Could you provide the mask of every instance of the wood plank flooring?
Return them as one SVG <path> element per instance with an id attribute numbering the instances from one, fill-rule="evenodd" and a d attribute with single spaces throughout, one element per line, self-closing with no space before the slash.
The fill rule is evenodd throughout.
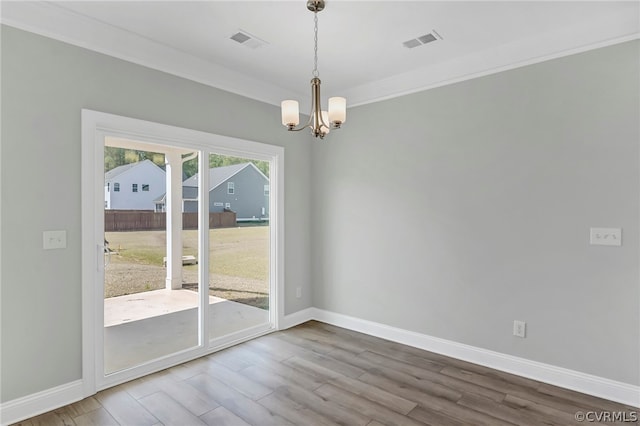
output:
<path id="1" fill-rule="evenodd" d="M 76 403 L 19 423 L 19 425 L 123 425 L 127 426 L 176 425 L 256 426 L 317 425 L 435 425 L 561 425 L 582 424 L 575 420 L 575 412 L 625 412 L 628 419 L 640 410 L 439 355 L 313 321 L 288 330 L 271 334 L 167 370 L 109 389 Z"/>

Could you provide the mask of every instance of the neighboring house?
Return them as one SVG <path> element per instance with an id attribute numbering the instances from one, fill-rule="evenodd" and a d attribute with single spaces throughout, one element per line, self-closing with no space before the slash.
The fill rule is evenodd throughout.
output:
<path id="1" fill-rule="evenodd" d="M 209 212 L 221 212 L 225 210 L 231 210 L 235 212 L 238 221 L 259 220 L 269 219 L 269 179 L 252 163 L 248 162 L 235 165 L 213 168 L 209 169 Z M 183 212 L 197 212 L 198 206 L 198 173 L 183 181 Z M 156 206 L 156 211 L 164 211 L 165 199 L 164 195 L 155 200 Z"/>
<path id="2" fill-rule="evenodd" d="M 156 198 L 166 192 L 166 178 L 164 170 L 149 160 L 145 160 L 140 162 L 132 163 L 117 167 L 105 173 L 105 185 L 104 189 L 105 201 L 105 209 L 112 210 L 153 210 L 155 206 L 154 201 Z"/>

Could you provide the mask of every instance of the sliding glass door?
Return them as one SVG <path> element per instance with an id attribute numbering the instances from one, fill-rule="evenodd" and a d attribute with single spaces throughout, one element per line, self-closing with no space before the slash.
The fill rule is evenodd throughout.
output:
<path id="1" fill-rule="evenodd" d="M 83 112 L 83 377 L 94 377 L 86 382 L 95 391 L 183 362 L 275 329 L 282 314 L 281 278 L 283 267 L 282 201 L 276 195 L 282 190 L 283 148 L 91 111 Z"/>

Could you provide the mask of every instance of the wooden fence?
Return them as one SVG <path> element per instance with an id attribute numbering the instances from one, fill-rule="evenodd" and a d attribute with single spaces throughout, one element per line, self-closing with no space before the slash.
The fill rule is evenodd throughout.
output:
<path id="1" fill-rule="evenodd" d="M 166 230 L 166 213 L 159 213 L 151 211 L 141 210 L 105 210 L 105 232 L 130 231 L 162 230 Z M 209 214 L 209 229 L 216 228 L 236 227 L 236 212 L 226 212 L 212 213 Z M 198 229 L 198 213 L 183 213 L 183 229 Z"/>

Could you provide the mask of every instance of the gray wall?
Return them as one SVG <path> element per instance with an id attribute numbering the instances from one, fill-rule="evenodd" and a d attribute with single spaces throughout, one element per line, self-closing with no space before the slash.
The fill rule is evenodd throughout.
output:
<path id="1" fill-rule="evenodd" d="M 351 108 L 344 128 L 312 147 L 313 304 L 317 307 L 430 335 L 637 385 L 639 381 L 640 296 L 639 291 L 639 45 L 636 41 L 558 59 L 374 104 Z M 589 246 L 589 230 L 593 226 L 623 228 L 623 247 Z M 527 321 L 527 339 L 512 337 L 512 320 Z"/>
<path id="2" fill-rule="evenodd" d="M 310 202 L 308 189 L 310 185 L 310 145 L 308 135 L 290 134 L 281 126 L 278 108 L 133 64 L 4 26 L 1 34 L 2 74 L 2 148 L 1 171 L 2 175 L 1 376 L 2 402 L 71 382 L 81 377 L 81 289 L 80 110 L 85 108 L 277 145 L 285 146 L 286 166 L 285 202 L 286 228 L 285 312 L 291 313 L 310 306 Z M 42 251 L 42 231 L 67 229 L 67 250 Z M 296 286 L 303 286 L 303 298 L 295 299 Z"/>
<path id="3" fill-rule="evenodd" d="M 7 27 L 2 27 L 2 266 L 1 311 L 2 402 L 81 378 L 80 182 L 80 111 L 81 107 L 278 145 L 286 146 L 286 314 L 311 306 L 311 289 L 314 306 L 415 331 L 639 385 L 639 179 L 639 44 L 634 42 L 556 60 L 392 100 L 350 109 L 346 126 L 310 146 L 307 135 L 283 132 L 277 108 L 126 62 Z M 624 247 L 618 248 L 588 246 L 589 226 L 622 226 Z M 67 229 L 68 249 L 42 251 L 42 230 Z M 528 338 L 518 339 L 510 336 L 513 319 L 528 321 Z M 295 299 L 295 286 L 303 286 L 303 298 Z M 47 182 L 66 191 L 47 191 Z"/>

